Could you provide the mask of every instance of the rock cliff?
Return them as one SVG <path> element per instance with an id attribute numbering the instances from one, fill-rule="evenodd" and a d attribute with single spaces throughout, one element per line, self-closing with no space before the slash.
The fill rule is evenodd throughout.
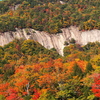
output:
<path id="1" fill-rule="evenodd" d="M 99 41 L 100 43 L 100 30 L 95 30 L 97 29 L 89 31 L 85 31 L 83 32 L 78 30 L 80 29 L 76 28 L 78 27 L 72 26 L 68 28 L 63 28 L 62 31 L 62 33 L 55 34 L 51 34 L 51 35 L 45 32 L 35 31 L 37 30 L 31 29 L 16 29 L 16 31 L 14 32 L 9 32 L 1 33 L 0 36 L 0 45 L 3 46 L 8 43 L 12 41 L 16 38 L 21 39 L 21 38 L 28 39 L 32 39 L 38 42 L 44 46 L 44 47 L 49 49 L 54 48 L 59 52 L 59 54 L 63 55 L 64 42 L 67 41 L 68 41 L 72 38 L 73 38 L 77 41 L 76 42 L 82 45 L 84 45 L 88 43 L 88 42 L 92 42 Z"/>

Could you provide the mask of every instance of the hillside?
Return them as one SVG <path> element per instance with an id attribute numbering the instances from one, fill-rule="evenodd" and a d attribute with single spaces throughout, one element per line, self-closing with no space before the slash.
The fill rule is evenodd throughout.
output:
<path id="1" fill-rule="evenodd" d="M 71 25 L 78 26 L 80 30 L 84 31 L 85 30 L 100 29 L 100 2 L 99 0 L 93 1 L 95 0 L 85 0 L 87 1 L 81 0 L 63 0 L 64 4 L 60 3 L 62 1 L 56 0 L 18 0 L 8 0 L 4 1 L 1 1 L 0 4 L 0 32 L 13 31 L 15 31 L 15 28 L 32 28 L 36 30 L 45 31 L 49 33 L 53 34 L 61 32 L 61 30 L 59 29 L 63 28 L 71 26 Z"/>
<path id="2" fill-rule="evenodd" d="M 0 100 L 100 100 L 100 29 L 100 0 L 61 0 L 63 1 L 57 0 L 4 0 L 0 2 Z"/>
<path id="3" fill-rule="evenodd" d="M 98 42 L 92 43 L 88 43 L 88 44 L 84 46 L 80 46 L 79 44 L 74 44 L 76 43 L 72 41 L 70 45 L 65 47 L 64 50 L 64 56 L 62 57 L 58 54 L 54 48 L 50 50 L 45 49 L 45 48 L 38 43 L 32 40 L 17 40 L 17 39 L 1 48 L 0 46 L 0 100 L 52 100 L 99 100 L 100 94 L 99 86 L 100 84 L 100 43 Z"/>

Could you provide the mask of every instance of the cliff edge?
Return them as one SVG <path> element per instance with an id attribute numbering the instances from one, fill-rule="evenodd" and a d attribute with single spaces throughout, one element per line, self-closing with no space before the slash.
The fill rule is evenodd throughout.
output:
<path id="1" fill-rule="evenodd" d="M 7 44 L 12 41 L 16 38 L 19 39 L 23 38 L 24 39 L 32 39 L 38 42 L 46 48 L 51 49 L 51 48 L 55 48 L 60 55 L 63 55 L 63 49 L 65 45 L 64 46 L 65 41 L 69 41 L 72 37 L 73 38 L 76 40 L 76 43 L 83 45 L 87 44 L 89 42 L 94 42 L 99 41 L 100 43 L 100 30 L 94 29 L 96 30 L 84 31 L 85 32 L 79 31 L 78 27 L 72 26 L 68 28 L 64 28 L 60 30 L 62 30 L 62 33 L 54 34 L 49 34 L 45 32 L 42 31 L 42 32 L 34 30 L 35 29 L 16 29 L 16 31 L 14 32 L 5 32 L 0 34 L 0 45 L 3 46 L 6 44 Z"/>

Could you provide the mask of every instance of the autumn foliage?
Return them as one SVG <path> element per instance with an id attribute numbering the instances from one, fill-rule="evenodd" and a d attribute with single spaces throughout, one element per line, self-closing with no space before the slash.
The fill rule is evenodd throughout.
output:
<path id="1" fill-rule="evenodd" d="M 34 89 L 34 95 L 32 99 L 34 100 L 38 100 L 40 96 L 41 95 L 37 89 Z"/>
<path id="2" fill-rule="evenodd" d="M 90 43 L 84 46 L 81 46 L 77 44 L 71 44 L 64 48 L 64 52 L 65 54 L 63 57 L 58 54 L 54 49 L 48 50 L 46 49 L 38 43 L 32 40 L 20 40 L 16 39 L 3 47 L 0 47 L 0 99 L 3 100 L 64 100 L 69 99 L 69 100 L 74 98 L 75 100 L 79 99 L 80 100 L 92 100 L 97 99 L 99 100 L 100 96 L 100 68 L 99 70 L 100 62 L 100 42 Z"/>
<path id="3" fill-rule="evenodd" d="M 13 31 L 15 31 L 17 27 L 18 28 L 22 29 L 23 28 L 32 28 L 36 30 L 43 31 L 47 32 L 51 34 L 62 33 L 61 28 L 65 28 L 73 25 L 74 26 L 78 26 L 81 31 L 96 29 L 100 29 L 100 19 L 99 12 L 100 8 L 99 7 L 100 1 L 98 0 L 95 1 L 91 0 L 61 0 L 64 2 L 62 5 L 60 0 L 60 2 L 56 0 L 14 0 L 16 1 L 10 0 L 5 1 L 0 1 L 0 32 Z"/>
<path id="4" fill-rule="evenodd" d="M 94 83 L 92 85 L 92 90 L 96 97 L 100 97 L 100 73 L 98 76 L 94 77 Z"/>

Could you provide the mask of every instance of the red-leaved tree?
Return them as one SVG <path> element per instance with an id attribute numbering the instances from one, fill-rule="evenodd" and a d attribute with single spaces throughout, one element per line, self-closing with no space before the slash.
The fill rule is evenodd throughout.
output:
<path id="1" fill-rule="evenodd" d="M 34 89 L 34 97 L 31 99 L 36 100 L 38 100 L 40 96 L 40 92 L 36 89 Z"/>
<path id="2" fill-rule="evenodd" d="M 92 91 L 96 97 L 100 97 L 100 74 L 98 74 L 97 77 L 94 77 L 94 83 L 92 85 Z"/>

